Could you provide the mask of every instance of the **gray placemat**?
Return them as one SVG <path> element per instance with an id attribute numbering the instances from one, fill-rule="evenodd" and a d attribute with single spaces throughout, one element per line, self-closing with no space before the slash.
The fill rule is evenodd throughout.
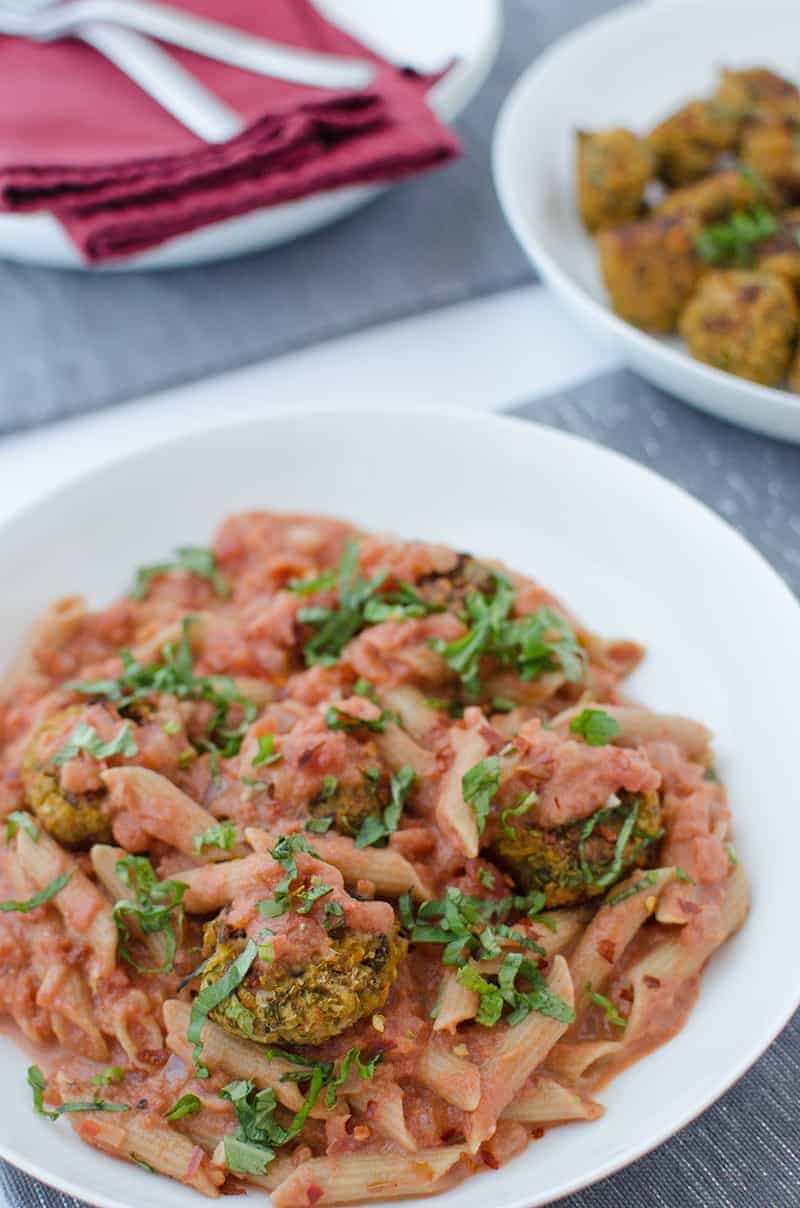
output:
<path id="1" fill-rule="evenodd" d="M 578 434 L 627 454 L 676 482 L 723 515 L 764 553 L 796 592 L 800 590 L 800 448 L 759 437 L 700 414 L 623 369 L 548 398 L 513 408 L 513 412 Z M 800 1013 L 749 1073 L 711 1109 L 656 1151 L 599 1185 L 558 1202 L 557 1208 L 793 1208 L 800 1204 L 800 1117 L 796 1108 L 800 1082 Z M 4 1164 L 0 1164 L 0 1185 L 15 1208 L 77 1208 L 77 1201 L 49 1190 Z"/>
<path id="2" fill-rule="evenodd" d="M 467 157 L 444 170 L 402 183 L 355 216 L 294 244 L 220 264 L 167 272 L 93 275 L 0 263 L 0 433 L 90 410 L 257 361 L 379 322 L 511 287 L 533 277 L 528 264 L 508 230 L 494 196 L 490 168 L 491 135 L 496 114 L 514 79 L 542 48 L 565 30 L 614 5 L 607 0 L 506 0 L 506 36 L 492 76 L 456 125 L 467 146 Z"/>

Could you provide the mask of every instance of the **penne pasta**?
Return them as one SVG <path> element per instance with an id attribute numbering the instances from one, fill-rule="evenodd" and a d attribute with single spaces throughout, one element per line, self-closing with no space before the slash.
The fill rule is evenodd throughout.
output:
<path id="1" fill-rule="evenodd" d="M 432 1042 L 424 1050 L 416 1071 L 417 1076 L 422 1083 L 450 1104 L 466 1112 L 474 1111 L 478 1104 L 481 1093 L 481 1074 L 477 1067 L 465 1058 L 457 1056 L 441 1042 Z"/>
<path id="2" fill-rule="evenodd" d="M 458 1025 L 475 1017 L 480 1001 L 477 993 L 460 984 L 457 979 L 456 970 L 447 969 L 443 976 L 436 1008 L 436 1014 L 433 1026 L 434 1032 L 454 1032 Z"/>
<path id="3" fill-rule="evenodd" d="M 462 779 L 464 775 L 487 755 L 489 750 L 487 742 L 475 728 L 459 730 L 454 729 L 449 739 L 454 755 L 452 765 L 443 778 L 435 809 L 436 823 L 460 853 L 470 858 L 477 857 L 479 850 L 479 833 L 474 813 L 463 797 Z"/>
<path id="4" fill-rule="evenodd" d="M 410 862 L 391 848 L 357 848 L 353 840 L 347 836 L 330 834 L 320 835 L 309 836 L 310 845 L 323 861 L 339 869 L 346 885 L 354 886 L 361 880 L 372 881 L 377 894 L 395 898 L 410 889 L 418 901 L 432 896 L 432 892 Z M 255 828 L 248 828 L 244 835 L 256 852 L 268 852 L 275 844 L 276 838 Z"/>
<path id="5" fill-rule="evenodd" d="M 51 901 L 61 915 L 68 931 L 74 940 L 86 944 L 90 951 L 88 966 L 90 982 L 94 985 L 102 978 L 111 976 L 116 964 L 117 932 L 108 902 L 100 891 L 79 868 L 76 862 L 56 843 L 41 831 L 35 841 L 23 828 L 19 828 L 16 838 L 17 855 L 23 869 L 38 890 L 44 890 L 60 876 L 68 874 L 69 880 Z"/>
<path id="6" fill-rule="evenodd" d="M 203 1061 L 211 1067 L 222 1070 L 232 1078 L 250 1079 L 258 1088 L 271 1088 L 280 1103 L 294 1111 L 299 1110 L 303 1102 L 303 1097 L 294 1082 L 280 1080 L 293 1070 L 291 1064 L 277 1058 L 267 1059 L 265 1048 L 254 1043 L 232 1036 L 212 1021 L 207 1021 L 202 1028 Z M 163 1009 L 167 1046 L 185 1060 L 192 1067 L 191 1046 L 187 1039 L 191 1009 L 188 1004 L 175 1000 L 167 1000 Z"/>
<path id="7" fill-rule="evenodd" d="M 515 1121 L 531 1125 L 547 1125 L 575 1120 L 595 1120 L 603 1114 L 603 1107 L 591 1099 L 567 1087 L 550 1077 L 541 1075 L 533 1078 L 501 1113 L 501 1119 Z"/>
<path id="8" fill-rule="evenodd" d="M 74 1129 L 81 1138 L 90 1144 L 123 1159 L 147 1166 L 153 1171 L 165 1174 L 211 1198 L 217 1198 L 225 1178 L 224 1173 L 214 1166 L 202 1150 L 187 1138 L 165 1124 L 159 1126 L 137 1120 L 133 1113 L 115 1114 L 110 1118 L 101 1112 L 88 1112 L 70 1118 Z"/>
<path id="9" fill-rule="evenodd" d="M 331 1204 L 336 1203 L 353 1203 L 404 1196 L 429 1194 L 437 1189 L 434 1185 L 460 1160 L 462 1150 L 457 1145 L 435 1149 L 419 1150 L 413 1157 L 388 1154 L 343 1155 L 337 1158 L 316 1158 L 304 1163 L 276 1188 L 272 1196 L 273 1208 L 306 1208 L 309 1203 Z"/>
<path id="10" fill-rule="evenodd" d="M 217 822 L 216 818 L 179 789 L 164 776 L 147 768 L 126 766 L 109 769 L 101 775 L 109 793 L 109 800 L 113 812 L 123 810 L 132 814 L 141 827 L 150 835 L 187 856 L 196 856 L 195 841 Z M 204 850 L 204 857 L 211 861 L 230 859 L 230 853 L 211 847 Z"/>
<path id="11" fill-rule="evenodd" d="M 545 1059 L 569 1025 L 532 1011 L 522 1022 L 503 1031 L 496 1041 L 493 1052 L 481 1066 L 481 1097 L 476 1109 L 468 1118 L 465 1127 L 467 1146 L 469 1153 L 476 1153 L 487 1138 L 492 1135 L 498 1118 L 530 1076 Z M 563 957 L 556 956 L 547 982 L 549 990 L 569 1006 L 573 1006 L 573 989 L 569 969 Z"/>

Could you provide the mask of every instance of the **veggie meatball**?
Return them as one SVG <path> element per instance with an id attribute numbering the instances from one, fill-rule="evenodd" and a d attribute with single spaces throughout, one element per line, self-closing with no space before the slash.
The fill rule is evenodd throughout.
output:
<path id="1" fill-rule="evenodd" d="M 332 827 L 341 834 L 355 837 L 368 817 L 376 816 L 390 803 L 391 796 L 389 775 L 378 762 L 367 763 L 358 772 L 351 770 L 348 778 L 326 777 L 322 787 L 309 804 L 309 811 L 314 818 L 332 818 Z"/>
<path id="2" fill-rule="evenodd" d="M 633 868 L 651 865 L 656 850 L 655 843 L 661 835 L 661 803 L 656 791 L 642 795 L 620 794 L 620 804 L 605 807 L 590 817 L 558 828 L 547 829 L 526 825 L 525 818 L 506 815 L 501 830 L 491 842 L 489 849 L 495 862 L 510 873 L 518 887 L 524 892 L 538 891 L 544 893 L 546 906 L 551 908 L 578 904 L 602 894 Z"/>
<path id="3" fill-rule="evenodd" d="M 800 285 L 800 209 L 786 211 L 781 216 L 777 231 L 758 245 L 757 252 L 757 266 L 760 271 L 776 275 L 784 279 L 796 290 Z"/>
<path id="4" fill-rule="evenodd" d="M 795 200 L 800 198 L 800 148 L 797 143 L 800 130 L 800 119 L 773 119 L 749 123 L 743 135 L 741 147 L 741 161 L 762 179 L 775 187 L 786 199 Z"/>
<path id="5" fill-rule="evenodd" d="M 341 936 L 331 938 L 328 954 L 290 965 L 257 960 L 239 985 L 210 1015 L 229 1032 L 263 1044 L 320 1045 L 383 1006 L 396 975 L 398 964 L 405 952 L 405 942 L 396 934 L 357 933 L 343 929 Z M 243 950 L 246 940 L 240 931 L 230 929 L 221 917 L 206 926 L 204 951 L 211 959 L 202 977 L 202 990 L 219 980 Z"/>
<path id="6" fill-rule="evenodd" d="M 796 338 L 798 323 L 798 307 L 790 287 L 780 278 L 766 273 L 732 270 L 713 272 L 707 276 L 685 309 L 680 320 L 680 330 L 693 356 L 708 364 L 763 385 L 777 385 L 787 372 Z"/>
<path id="7" fill-rule="evenodd" d="M 108 793 L 103 789 L 74 793 L 62 788 L 60 770 L 54 759 L 60 744 L 85 714 L 82 706 L 72 706 L 53 715 L 37 731 L 28 747 L 22 762 L 21 775 L 26 804 L 40 821 L 44 829 L 60 843 L 70 849 L 111 841 L 111 821 L 103 806 Z"/>
<path id="8" fill-rule="evenodd" d="M 677 216 L 655 218 L 600 232 L 597 238 L 601 272 L 615 313 L 639 327 L 652 332 L 672 332 L 675 328 L 679 315 L 707 267 L 696 251 L 695 240 L 699 227 L 695 220 Z"/>
<path id="9" fill-rule="evenodd" d="M 715 104 L 745 115 L 769 113 L 778 116 L 800 115 L 800 91 L 797 86 L 771 70 L 764 68 L 753 68 L 739 71 L 725 69 L 714 97 Z"/>
<path id="10" fill-rule="evenodd" d="M 596 133 L 577 131 L 577 195 L 579 212 L 586 228 L 590 231 L 617 225 L 635 218 L 641 210 L 646 186 L 654 171 L 654 154 L 647 142 L 623 127 Z"/>
<path id="11" fill-rule="evenodd" d="M 693 100 L 656 126 L 649 136 L 650 145 L 657 161 L 659 175 L 670 186 L 679 187 L 700 179 L 711 171 L 721 154 L 732 149 L 736 146 L 745 111 L 713 100 Z"/>
<path id="12" fill-rule="evenodd" d="M 424 576 L 415 586 L 417 593 L 426 604 L 452 612 L 460 612 L 466 596 L 472 593 L 492 594 L 495 589 L 496 576 L 492 569 L 468 553 L 459 553 L 454 555 L 453 565 L 445 571 Z"/>
<path id="13" fill-rule="evenodd" d="M 697 183 L 671 193 L 655 210 L 655 215 L 666 217 L 681 216 L 694 218 L 702 222 L 714 221 L 726 217 L 734 211 L 757 205 L 771 209 L 776 208 L 776 198 L 770 187 L 756 175 L 746 169 L 732 169 L 717 173 Z"/>

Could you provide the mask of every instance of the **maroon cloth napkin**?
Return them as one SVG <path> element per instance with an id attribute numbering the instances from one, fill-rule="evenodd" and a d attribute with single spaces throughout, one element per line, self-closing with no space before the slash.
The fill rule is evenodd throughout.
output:
<path id="1" fill-rule="evenodd" d="M 425 104 L 429 79 L 385 62 L 322 17 L 308 0 L 171 0 L 174 5 L 287 44 L 369 59 L 379 66 L 375 81 L 363 93 L 340 92 L 286 83 L 168 46 L 169 52 L 245 119 L 246 130 L 228 143 L 210 146 L 189 132 L 93 49 L 74 40 L 42 45 L 15 38 L 0 38 L 0 208 L 17 211 L 46 209 L 56 215 L 86 259 L 94 262 L 134 253 L 217 220 L 340 186 L 389 181 L 443 164 L 460 152 L 459 143 Z"/>

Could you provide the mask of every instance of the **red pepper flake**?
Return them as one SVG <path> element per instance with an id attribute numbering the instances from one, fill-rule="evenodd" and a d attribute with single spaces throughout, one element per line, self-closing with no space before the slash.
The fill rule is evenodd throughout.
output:
<path id="1" fill-rule="evenodd" d="M 311 1184 L 307 1189 L 307 1204 L 311 1208 L 322 1198 L 324 1193 L 322 1188 L 315 1184 Z"/>
<path id="2" fill-rule="evenodd" d="M 599 955 L 610 964 L 613 964 L 615 959 L 615 944 L 608 938 L 597 943 L 596 948 Z"/>
<path id="3" fill-rule="evenodd" d="M 480 1153 L 485 1164 L 492 1169 L 499 1169 L 500 1164 L 496 1157 L 492 1154 L 490 1150 L 485 1147 L 482 1147 Z"/>
<path id="4" fill-rule="evenodd" d="M 691 900 L 681 898 L 679 901 L 679 905 L 688 916 L 696 915 L 700 913 L 701 907 Z"/>
<path id="5" fill-rule="evenodd" d="M 137 1052 L 137 1058 L 142 1063 L 155 1068 L 159 1068 L 165 1065 L 169 1059 L 170 1054 L 168 1050 L 160 1049 L 145 1049 Z"/>
<path id="6" fill-rule="evenodd" d="M 545 1128 L 538 1126 L 531 1130 L 531 1137 L 537 1140 L 542 1138 L 545 1134 Z"/>
<path id="7" fill-rule="evenodd" d="M 651 975 L 645 975 L 643 979 L 645 985 L 651 989 L 658 989 L 661 985 L 660 979 Z"/>
<path id="8" fill-rule="evenodd" d="M 444 1131 L 441 1136 L 442 1144 L 449 1145 L 464 1138 L 463 1137 L 463 1133 L 457 1129 L 452 1128 Z"/>
<path id="9" fill-rule="evenodd" d="M 634 996 L 632 989 L 628 987 L 619 990 L 619 997 L 625 1001 L 631 1003 L 633 1002 Z"/>

